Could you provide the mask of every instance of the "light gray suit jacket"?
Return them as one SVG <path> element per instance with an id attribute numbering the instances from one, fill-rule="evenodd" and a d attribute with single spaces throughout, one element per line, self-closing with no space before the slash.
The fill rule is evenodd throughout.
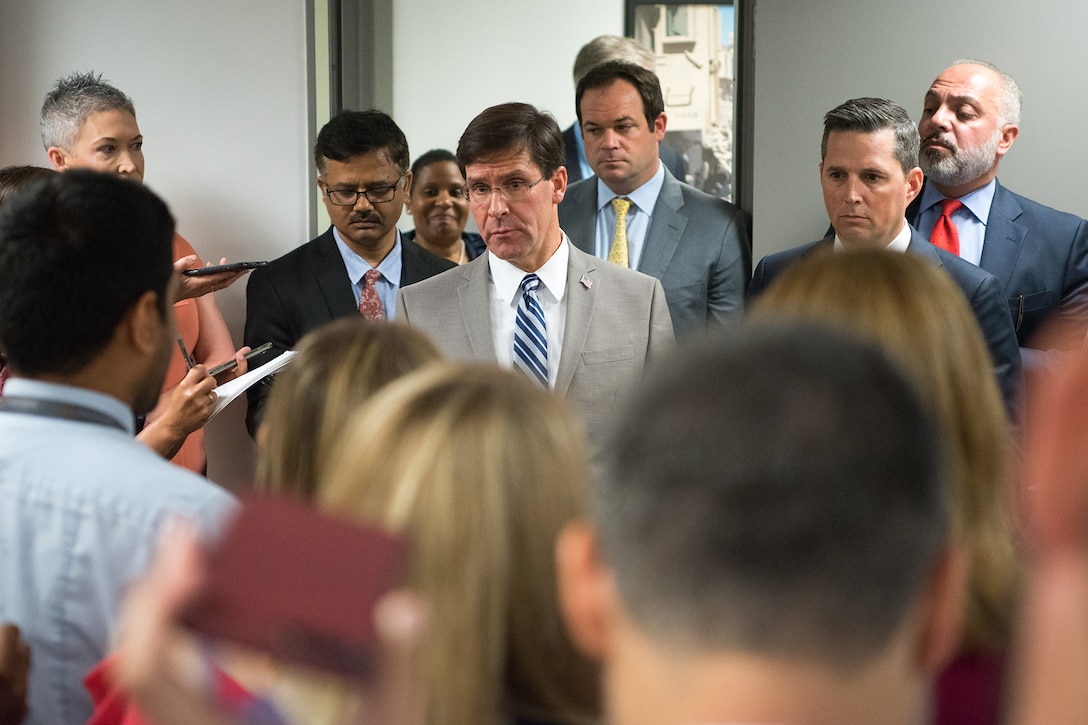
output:
<path id="1" fill-rule="evenodd" d="M 711 326 L 719 326 L 738 317 L 743 310 L 747 287 L 752 271 L 751 250 L 743 214 L 732 204 L 680 182 L 666 169 L 664 183 L 653 210 L 638 270 L 661 281 L 677 335 L 702 331 Z M 594 253 L 597 206 L 597 180 L 595 176 L 569 186 L 559 209 L 560 224 L 575 246 L 590 254 Z"/>
<path id="2" fill-rule="evenodd" d="M 673 330 L 661 284 L 656 280 L 570 247 L 565 298 L 566 316 L 562 348 L 554 391 L 565 396 L 585 422 L 591 442 L 598 443 L 610 427 L 620 400 L 639 385 L 646 365 L 670 352 L 674 346 Z M 486 253 L 468 264 L 399 290 L 397 300 L 396 321 L 409 323 L 427 333 L 442 352 L 450 358 L 497 363 L 492 333 L 489 265 Z"/>

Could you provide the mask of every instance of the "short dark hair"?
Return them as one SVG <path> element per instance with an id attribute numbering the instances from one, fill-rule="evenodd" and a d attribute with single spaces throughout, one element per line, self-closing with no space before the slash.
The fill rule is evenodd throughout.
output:
<path id="1" fill-rule="evenodd" d="M 461 136 L 456 153 L 458 164 L 463 175 L 468 164 L 509 153 L 514 154 L 527 151 L 531 160 L 548 179 L 565 161 L 565 153 L 561 130 L 552 115 L 526 103 L 507 103 L 488 108 L 473 119 Z"/>
<path id="2" fill-rule="evenodd" d="M 948 540 L 947 506 L 937 431 L 908 381 L 879 349 L 845 334 L 813 325 L 749 326 L 678 359 L 648 382 L 627 411 L 610 447 L 604 476 L 594 485 L 593 512 L 605 557 L 614 569 L 624 605 L 649 634 L 680 641 L 681 645 L 750 651 L 850 667 L 881 650 L 900 627 Z"/>
<path id="3" fill-rule="evenodd" d="M 46 97 L 40 112 L 40 126 L 43 144 L 46 149 L 54 146 L 70 151 L 80 130 L 87 118 L 95 113 L 114 110 L 124 110 L 135 116 L 134 104 L 128 96 L 102 78 L 102 74 L 92 71 L 84 73 L 76 72 L 58 80 Z"/>
<path id="4" fill-rule="evenodd" d="M 445 149 L 431 149 L 420 156 L 412 163 L 411 170 L 413 177 L 417 177 L 421 170 L 433 164 L 441 162 L 448 162 L 457 163 L 457 158 L 453 153 Z"/>
<path id="5" fill-rule="evenodd" d="M 592 67 L 577 85 L 576 94 L 576 114 L 580 125 L 582 121 L 581 101 L 586 90 L 604 88 L 619 80 L 625 81 L 634 86 L 640 96 L 648 126 L 652 128 L 655 120 L 664 110 L 663 96 L 659 80 L 655 73 L 636 64 L 623 61 L 609 61 Z"/>
<path id="6" fill-rule="evenodd" d="M 826 157 L 829 136 L 831 132 L 861 132 L 870 134 L 889 129 L 893 130 L 895 138 L 894 153 L 905 175 L 918 166 L 919 148 L 920 143 L 917 126 L 905 109 L 891 101 L 881 98 L 863 97 L 849 100 L 826 113 L 824 119 L 824 127 L 821 145 L 821 161 Z"/>
<path id="7" fill-rule="evenodd" d="M 341 111 L 322 127 L 318 134 L 314 149 L 315 162 L 319 175 L 324 176 L 327 171 L 327 160 L 344 162 L 356 156 L 382 150 L 403 175 L 409 170 L 410 156 L 406 136 L 389 115 L 375 109 L 365 111 Z"/>
<path id="8" fill-rule="evenodd" d="M 56 171 L 42 167 L 12 165 L 0 169 L 0 207 L 12 195 L 36 181 L 50 178 Z"/>
<path id="9" fill-rule="evenodd" d="M 14 370 L 23 375 L 73 374 L 83 369 L 106 346 L 128 310 L 147 290 L 156 293 L 164 320 L 171 300 L 166 299 L 171 276 L 174 221 L 164 202 L 145 187 L 128 180 L 92 171 L 73 170 L 33 184 L 0 208 L 0 343 Z"/>

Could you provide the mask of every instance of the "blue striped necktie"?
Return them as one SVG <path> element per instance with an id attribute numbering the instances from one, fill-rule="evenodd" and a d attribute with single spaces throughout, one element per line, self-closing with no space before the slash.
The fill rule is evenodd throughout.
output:
<path id="1" fill-rule="evenodd" d="M 520 285 L 522 295 L 517 307 L 515 321 L 513 355 L 514 369 L 520 371 L 544 388 L 549 387 L 546 321 L 537 294 L 541 279 L 535 274 L 526 274 Z"/>

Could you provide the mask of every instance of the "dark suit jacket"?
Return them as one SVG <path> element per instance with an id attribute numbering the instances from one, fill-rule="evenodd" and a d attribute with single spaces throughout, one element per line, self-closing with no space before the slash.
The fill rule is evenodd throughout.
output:
<path id="1" fill-rule="evenodd" d="M 568 175 L 568 182 L 572 183 L 583 179 L 575 134 L 575 124 L 563 131 L 563 138 L 565 149 L 565 165 Z M 662 143 L 659 147 L 659 157 L 672 174 L 678 179 L 686 179 L 686 163 L 682 154 L 675 149 Z"/>
<path id="2" fill-rule="evenodd" d="M 1082 218 L 1047 207 L 1010 191 L 997 183 L 985 234 L 979 266 L 997 277 L 1002 286 L 1020 346 L 1027 347 L 1031 337 L 1047 317 L 1060 310 L 1063 319 L 1077 326 L 1083 332 L 1088 332 L 1088 223 Z M 920 211 L 921 193 L 907 209 L 908 222 L 916 224 Z"/>
<path id="3" fill-rule="evenodd" d="M 993 361 L 995 374 L 1005 400 L 1011 411 L 1014 407 L 1020 383 L 1020 355 L 1011 321 L 1006 313 L 1006 307 L 1000 285 L 995 276 L 952 254 L 933 246 L 913 228 L 907 252 L 923 256 L 945 270 L 965 295 L 976 317 Z M 835 236 L 830 236 L 822 240 L 764 257 L 758 264 L 749 291 L 749 298 L 753 298 L 764 290 L 790 264 L 817 250 L 832 250 Z"/>
<path id="4" fill-rule="evenodd" d="M 271 341 L 273 349 L 250 363 L 255 367 L 294 347 L 300 338 L 308 332 L 333 320 L 359 314 L 343 260 L 338 250 L 330 227 L 325 233 L 250 274 L 246 291 L 247 311 L 243 343 L 253 347 Z M 402 257 L 401 288 L 419 281 L 457 265 L 429 252 L 401 236 Z M 248 389 L 247 427 L 252 435 L 260 421 L 271 380 L 267 380 Z"/>
<path id="5" fill-rule="evenodd" d="M 653 210 L 638 270 L 660 280 L 665 293 L 676 334 L 704 331 L 708 326 L 719 326 L 740 315 L 743 309 L 748 280 L 751 272 L 751 250 L 743 214 L 732 204 L 680 182 L 666 170 L 664 183 Z M 590 254 L 594 253 L 597 206 L 597 180 L 595 176 L 569 186 L 559 209 L 560 225 L 576 247 Z"/>
<path id="6" fill-rule="evenodd" d="M 639 385 L 646 366 L 670 352 L 674 346 L 673 331 L 660 282 L 571 248 L 568 264 L 565 299 L 566 311 L 564 334 L 554 391 L 565 396 L 585 423 L 591 443 L 599 443 L 611 425 L 623 398 Z M 448 358 L 496 363 L 496 358 L 491 319 L 490 270 L 486 255 L 467 264 L 413 286 L 400 289 L 397 301 L 397 319 L 424 330 Z"/>

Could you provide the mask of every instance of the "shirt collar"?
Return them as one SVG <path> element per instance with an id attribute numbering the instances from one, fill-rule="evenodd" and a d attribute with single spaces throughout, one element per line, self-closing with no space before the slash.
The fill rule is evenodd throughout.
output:
<path id="1" fill-rule="evenodd" d="M 889 251 L 898 252 L 902 253 L 906 252 L 911 238 L 911 228 L 904 218 L 903 226 L 900 232 L 883 248 Z M 836 233 L 834 244 L 834 251 L 839 252 L 844 251 L 845 247 Z"/>
<path id="2" fill-rule="evenodd" d="M 348 246 L 341 236 L 338 230 L 333 225 L 332 229 L 334 239 L 347 269 L 349 279 L 353 284 L 358 285 L 366 272 L 372 269 L 369 263 Z M 399 285 L 402 265 L 401 246 L 401 233 L 397 229 L 394 245 L 390 251 L 375 269 L 381 273 L 382 277 L 392 284 Z"/>
<path id="3" fill-rule="evenodd" d="M 652 212 L 664 182 L 665 168 L 664 164 L 659 159 L 657 171 L 650 179 L 631 193 L 622 196 L 632 201 L 637 208 L 648 216 L 652 216 Z M 612 199 L 622 195 L 615 194 L 598 176 L 597 181 L 597 189 L 598 211 L 610 204 Z"/>
<path id="4" fill-rule="evenodd" d="M 134 424 L 134 415 L 131 408 L 113 396 L 86 388 L 25 378 L 13 377 L 5 383 L 4 394 L 14 397 L 18 396 L 78 405 L 101 412 L 117 420 L 130 435 L 135 435 Z"/>
<path id="5" fill-rule="evenodd" d="M 986 224 L 996 190 L 997 178 L 985 185 L 959 198 L 961 202 L 974 216 L 982 225 Z M 927 183 L 923 190 L 919 208 L 924 212 L 937 205 L 947 197 L 939 192 L 933 184 Z M 940 209 L 935 211 L 939 215 Z"/>
<path id="6" fill-rule="evenodd" d="M 552 255 L 535 273 L 540 279 L 542 287 L 548 291 L 556 302 L 562 302 L 565 292 L 569 254 L 569 240 L 563 231 L 561 244 Z M 488 261 L 492 281 L 500 299 L 515 305 L 520 293 L 520 285 L 527 272 L 506 261 L 499 258 L 488 252 Z"/>

